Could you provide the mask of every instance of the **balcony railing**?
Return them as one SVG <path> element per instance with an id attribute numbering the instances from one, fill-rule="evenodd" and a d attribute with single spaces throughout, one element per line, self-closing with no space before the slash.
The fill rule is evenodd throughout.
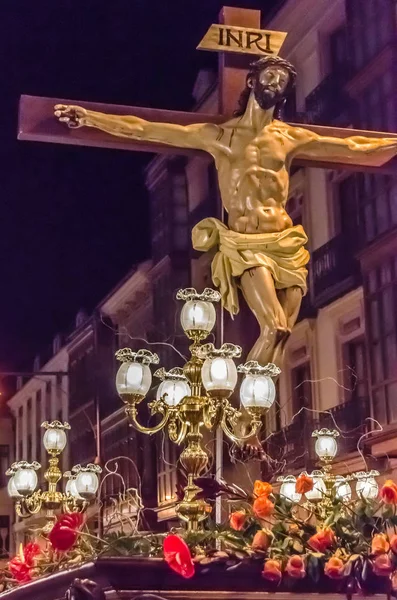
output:
<path id="1" fill-rule="evenodd" d="M 316 456 L 314 450 L 314 441 L 311 436 L 313 430 L 325 427 L 339 430 L 341 435 L 338 439 L 339 456 L 355 451 L 359 439 L 367 430 L 368 425 L 365 420 L 369 415 L 369 399 L 355 398 L 347 402 L 331 408 L 319 414 L 302 412 L 295 417 L 291 424 L 272 435 L 266 446 L 266 452 L 274 459 L 285 462 L 289 470 L 302 469 L 312 470 L 316 461 Z"/>
<path id="2" fill-rule="evenodd" d="M 341 295 L 346 293 L 360 284 L 360 273 L 359 264 L 355 257 L 357 246 L 350 237 L 342 233 L 335 237 L 312 253 L 312 275 L 313 303 L 315 307 L 320 307 L 336 299 Z"/>
<path id="3" fill-rule="evenodd" d="M 334 124 L 345 125 L 349 125 L 351 118 L 351 113 L 353 105 L 353 101 L 344 90 L 344 85 L 348 77 L 348 70 L 340 72 L 332 72 L 324 78 L 316 88 L 306 97 L 305 104 L 306 119 L 309 123 L 327 125 Z"/>

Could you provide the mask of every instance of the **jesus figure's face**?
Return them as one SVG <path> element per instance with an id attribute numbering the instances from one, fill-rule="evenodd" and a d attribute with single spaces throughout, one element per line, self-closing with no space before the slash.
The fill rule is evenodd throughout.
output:
<path id="1" fill-rule="evenodd" d="M 266 110 L 272 107 L 280 101 L 284 97 L 289 81 L 289 74 L 286 68 L 275 65 L 266 67 L 257 74 L 253 81 L 253 90 L 256 101 L 262 109 Z"/>

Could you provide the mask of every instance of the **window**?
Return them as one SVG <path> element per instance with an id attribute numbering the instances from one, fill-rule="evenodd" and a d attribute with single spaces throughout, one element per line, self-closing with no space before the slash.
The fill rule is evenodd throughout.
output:
<path id="1" fill-rule="evenodd" d="M 312 405 L 311 376 L 310 362 L 306 362 L 291 369 L 292 387 L 292 405 L 293 417 L 299 413 L 298 418 L 304 421 L 308 416 L 305 408 L 311 409 Z"/>
<path id="2" fill-rule="evenodd" d="M 345 401 L 359 399 L 366 399 L 368 396 L 368 381 L 366 359 L 366 352 L 365 341 L 363 336 L 343 344 L 342 349 L 343 370 L 344 374 Z"/>
<path id="3" fill-rule="evenodd" d="M 347 40 L 347 34 L 346 27 L 343 25 L 330 34 L 329 40 L 330 62 L 330 71 L 334 73 L 339 73 L 343 71 L 346 67 L 348 59 Z"/>
<path id="4" fill-rule="evenodd" d="M 0 515 L 0 545 L 1 543 L 0 552 L 0 558 L 7 558 L 9 554 L 10 546 L 10 520 L 8 515 Z"/>
<path id="5" fill-rule="evenodd" d="M 41 390 L 38 390 L 36 397 L 36 460 L 41 463 L 42 447 L 42 428 L 41 430 L 42 417 L 41 413 L 42 409 L 42 397 Z"/>
<path id="6" fill-rule="evenodd" d="M 366 129 L 378 131 L 397 131 L 397 122 L 394 108 L 395 102 L 395 76 L 393 70 L 388 70 L 374 80 L 372 79 L 370 85 L 362 91 L 358 100 L 358 107 L 357 116 L 359 120 L 358 125 Z"/>
<path id="7" fill-rule="evenodd" d="M 5 474 L 10 465 L 10 449 L 8 445 L 0 445 L 0 487 L 6 487 L 8 482 L 8 478 Z"/>
<path id="8" fill-rule="evenodd" d="M 385 47 L 385 45 L 392 41 L 395 33 L 395 25 L 394 0 L 347 0 L 346 3 L 346 10 L 348 22 L 348 31 L 349 47 L 353 66 L 355 70 L 360 70 Z"/>
<path id="9" fill-rule="evenodd" d="M 162 439 L 162 454 L 160 460 L 158 475 L 158 504 L 160 505 L 171 502 L 174 499 L 177 485 L 177 469 L 176 465 L 178 460 L 177 453 L 177 446 L 169 440 L 165 435 Z"/>
<path id="10" fill-rule="evenodd" d="M 396 310 L 397 302 L 397 262 L 394 257 L 390 257 L 379 266 L 369 271 L 366 278 L 366 306 L 368 326 L 368 337 L 371 373 L 371 377 L 374 417 L 382 424 L 397 422 L 397 314 Z"/>

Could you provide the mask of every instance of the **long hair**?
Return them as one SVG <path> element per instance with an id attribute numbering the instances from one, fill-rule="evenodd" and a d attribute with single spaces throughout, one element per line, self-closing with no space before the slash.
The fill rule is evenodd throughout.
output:
<path id="1" fill-rule="evenodd" d="M 288 84 L 283 94 L 282 100 L 275 105 L 274 116 L 277 120 L 282 118 L 282 109 L 286 101 L 286 97 L 292 92 L 295 87 L 297 74 L 295 69 L 291 63 L 277 56 L 265 56 L 251 63 L 249 71 L 246 78 L 246 86 L 239 97 L 238 106 L 233 115 L 237 117 L 243 115 L 245 112 L 252 89 L 250 83 L 261 71 L 270 66 L 278 66 L 284 68 L 289 74 Z"/>

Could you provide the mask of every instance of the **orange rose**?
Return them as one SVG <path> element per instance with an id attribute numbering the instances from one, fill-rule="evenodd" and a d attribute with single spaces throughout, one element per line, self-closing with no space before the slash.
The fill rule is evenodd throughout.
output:
<path id="1" fill-rule="evenodd" d="M 383 554 L 388 552 L 390 548 L 390 545 L 386 535 L 384 534 L 375 534 L 372 540 L 371 546 L 371 550 L 373 554 Z"/>
<path id="2" fill-rule="evenodd" d="M 327 576 L 333 579 L 339 579 L 344 577 L 345 566 L 343 562 L 340 558 L 334 556 L 329 559 L 325 564 L 324 571 Z"/>
<path id="3" fill-rule="evenodd" d="M 253 509 L 255 516 L 261 519 L 265 519 L 266 517 L 270 516 L 274 509 L 274 505 L 267 497 L 263 496 L 256 499 L 253 504 Z"/>
<path id="4" fill-rule="evenodd" d="M 241 531 L 244 527 L 246 519 L 246 513 L 243 511 L 235 511 L 230 515 L 230 519 L 229 521 L 231 528 L 237 531 Z"/>
<path id="5" fill-rule="evenodd" d="M 266 551 L 270 545 L 271 541 L 271 537 L 267 532 L 263 530 L 259 530 L 255 535 L 253 541 L 251 545 L 252 550 Z"/>
<path id="6" fill-rule="evenodd" d="M 393 570 L 393 566 L 389 557 L 387 554 L 380 554 L 374 559 L 373 563 L 374 569 L 374 573 L 379 576 L 389 576 Z"/>
<path id="7" fill-rule="evenodd" d="M 393 553 L 397 554 L 397 535 L 395 534 L 391 537 L 390 542 L 390 547 L 393 552 Z"/>
<path id="8" fill-rule="evenodd" d="M 262 572 L 262 576 L 266 579 L 275 583 L 279 583 L 282 577 L 281 567 L 281 563 L 279 561 L 270 559 L 265 562 L 263 571 Z"/>
<path id="9" fill-rule="evenodd" d="M 316 551 L 323 553 L 333 544 L 335 540 L 335 536 L 331 529 L 327 528 L 322 530 L 321 530 L 312 536 L 308 541 L 309 546 Z"/>
<path id="10" fill-rule="evenodd" d="M 312 490 L 314 485 L 313 479 L 306 474 L 307 473 L 303 473 L 297 478 L 295 488 L 296 493 L 303 494 Z"/>
<path id="11" fill-rule="evenodd" d="M 380 496 L 385 504 L 397 504 L 397 485 L 391 480 L 387 480 L 384 484 L 380 491 Z"/>
<path id="12" fill-rule="evenodd" d="M 298 555 L 294 555 L 289 558 L 286 567 L 286 572 L 292 577 L 298 579 L 304 578 L 306 576 L 305 565 L 304 561 L 302 557 Z"/>
<path id="13" fill-rule="evenodd" d="M 273 489 L 271 484 L 267 482 L 263 482 L 259 480 L 256 480 L 254 484 L 254 494 L 256 497 L 260 497 L 264 496 L 267 497 L 272 493 L 272 489 Z"/>

